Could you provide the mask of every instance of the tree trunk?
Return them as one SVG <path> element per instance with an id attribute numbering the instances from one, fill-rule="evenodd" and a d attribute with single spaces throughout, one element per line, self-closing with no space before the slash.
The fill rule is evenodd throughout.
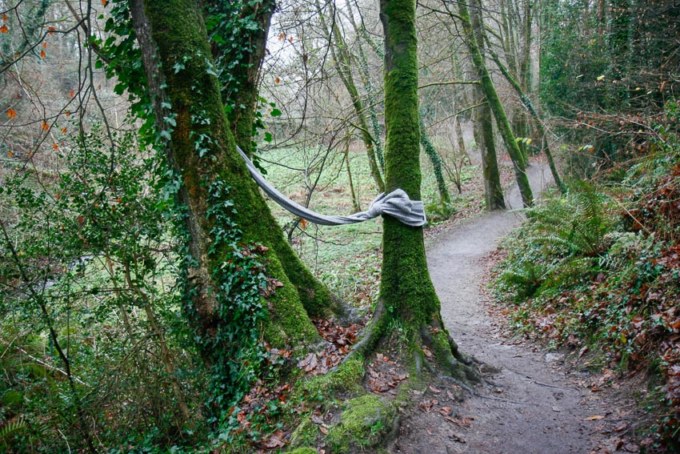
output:
<path id="1" fill-rule="evenodd" d="M 259 92 L 258 85 L 262 64 L 266 49 L 266 41 L 275 7 L 275 0 L 264 0 L 260 2 L 249 2 L 235 4 L 214 0 L 207 0 L 205 4 L 206 14 L 222 15 L 236 22 L 248 18 L 252 22 L 248 28 L 241 33 L 245 36 L 240 46 L 231 46 L 233 29 L 223 30 L 218 25 L 213 33 L 220 36 L 220 40 L 213 39 L 211 43 L 212 54 L 217 65 L 236 67 L 237 69 L 224 68 L 223 73 L 229 80 L 220 80 L 223 104 L 230 106 L 229 120 L 236 142 L 246 154 L 251 155 L 256 145 L 253 141 L 254 127 Z"/>
<path id="2" fill-rule="evenodd" d="M 484 95 L 481 86 L 476 88 L 477 92 L 477 99 L 481 105 L 475 110 L 475 133 L 481 156 L 485 190 L 485 205 L 488 210 L 506 209 L 497 161 L 491 110 L 487 103 L 483 103 Z"/>
<path id="3" fill-rule="evenodd" d="M 354 80 L 351 68 L 352 62 L 352 58 L 345 41 L 337 24 L 334 20 L 332 25 L 328 28 L 321 6 L 317 1 L 316 5 L 322 27 L 325 29 L 329 36 L 330 46 L 333 57 L 336 62 L 339 76 L 349 95 L 356 115 L 361 137 L 365 147 L 371 174 L 379 192 L 385 192 L 385 186 L 378 163 L 374 146 L 374 140 L 369 131 L 366 116 L 362 100 Z"/>
<path id="4" fill-rule="evenodd" d="M 262 331 L 266 340 L 276 345 L 291 343 L 317 341 L 318 335 L 301 302 L 301 296 L 280 263 L 284 258 L 270 249 L 284 240 L 279 228 L 272 228 L 272 218 L 264 200 L 251 180 L 243 162 L 236 152 L 234 139 L 225 116 L 218 81 L 211 69 L 211 53 L 200 5 L 194 0 L 171 0 L 163 2 L 131 0 L 133 22 L 148 78 L 149 89 L 153 98 L 159 131 L 165 130 L 171 137 L 166 144 L 168 160 L 181 182 L 178 198 L 185 211 L 184 224 L 187 234 L 187 278 L 189 286 L 185 295 L 185 304 L 200 338 L 200 350 L 207 365 L 239 368 L 238 358 L 227 356 L 251 342 L 258 342 Z M 234 255 L 234 246 L 222 238 L 229 226 L 216 222 L 215 213 L 227 209 L 229 221 L 234 223 L 241 240 L 236 244 L 242 254 L 259 255 L 258 262 L 263 264 L 270 289 L 262 291 L 263 305 L 270 308 L 266 320 L 250 319 L 246 313 L 243 320 L 232 320 L 242 296 L 238 291 L 241 281 L 227 282 L 222 273 Z M 224 326 L 238 326 L 250 324 L 252 338 L 229 339 Z M 309 302 L 318 303 L 319 295 L 311 294 Z M 225 200 L 215 188 L 227 191 Z"/>
<path id="5" fill-rule="evenodd" d="M 349 135 L 345 138 L 344 153 L 344 159 L 346 167 L 351 198 L 353 208 L 353 212 L 356 213 L 361 211 L 361 205 L 356 193 L 352 175 L 351 170 L 349 153 L 350 141 L 350 137 Z"/>
<path id="6" fill-rule="evenodd" d="M 440 313 L 440 303 L 429 275 L 426 260 L 422 228 L 409 227 L 386 215 L 384 219 L 382 276 L 380 294 L 383 310 L 378 311 L 374 339 L 388 341 L 397 330 L 403 330 L 400 338 L 411 340 L 410 350 L 414 355 L 416 370 L 423 364 L 423 344 L 427 345 L 434 351 L 440 366 L 462 378 L 475 377 L 472 371 L 458 362 L 464 357 L 459 354 L 453 341 L 444 328 Z M 385 114 L 387 138 L 386 143 L 386 190 L 404 189 L 412 200 L 420 200 L 421 175 L 419 158 L 420 138 L 418 99 L 418 75 L 415 0 L 380 0 L 380 18 L 383 25 L 385 37 Z"/>
<path id="7" fill-rule="evenodd" d="M 460 119 L 460 115 L 455 115 L 455 130 L 457 139 L 457 143 L 460 153 L 466 156 L 470 159 L 469 153 L 468 153 L 462 128 Z"/>
<path id="8" fill-rule="evenodd" d="M 432 164 L 438 190 L 440 197 L 440 203 L 446 212 L 451 203 L 450 195 L 444 178 L 441 158 L 434 146 L 427 132 L 422 116 L 420 116 L 420 142 Z"/>
<path id="9" fill-rule="evenodd" d="M 485 205 L 488 210 L 497 210 L 506 208 L 497 160 L 496 145 L 492 122 L 493 118 L 492 112 L 488 101 L 484 103 L 485 97 L 485 91 L 481 84 L 475 86 L 475 104 L 481 104 L 475 111 L 475 129 L 477 142 L 479 146 L 481 156 L 485 190 Z M 477 12 L 472 18 L 474 31 L 478 34 L 482 33 L 480 12 Z M 478 42 L 480 53 L 484 50 L 484 42 Z"/>
<path id="10" fill-rule="evenodd" d="M 234 66 L 237 61 L 236 69 L 229 71 L 227 67 L 222 68 L 221 93 L 224 104 L 231 107 L 230 121 L 236 142 L 246 154 L 251 155 L 256 149 L 253 141 L 254 125 L 259 97 L 258 84 L 262 62 L 266 49 L 266 40 L 275 6 L 274 0 L 266 0 L 261 3 L 245 3 L 238 11 L 234 11 L 235 6 L 228 2 L 210 0 L 205 6 L 209 14 L 219 14 L 234 20 L 237 24 L 244 17 L 250 17 L 256 27 L 250 27 L 243 31 L 245 43 L 233 47 L 232 29 L 223 30 L 218 27 L 213 34 L 220 35 L 221 40 L 213 40 L 211 47 L 212 54 L 218 64 Z M 270 245 L 275 251 L 288 278 L 297 289 L 304 306 L 311 316 L 325 315 L 330 310 L 337 312 L 339 308 L 339 303 L 322 283 L 318 281 L 300 259 L 283 236 L 278 234 L 280 226 L 267 208 L 261 215 L 261 222 L 265 223 L 271 233 Z"/>
<path id="11" fill-rule="evenodd" d="M 514 89 L 520 98 L 527 111 L 534 120 L 535 127 L 539 133 L 541 142 L 541 146 L 546 156 L 553 177 L 556 184 L 562 193 L 566 193 L 567 189 L 560 177 L 550 148 L 547 133 L 545 127 L 531 101 L 523 91 L 519 83 L 514 79 L 500 59 L 493 51 L 490 51 L 492 58 L 506 79 Z"/>
<path id="12" fill-rule="evenodd" d="M 501 103 L 481 52 L 466 1 L 458 0 L 459 13 L 466 42 L 476 69 L 478 73 L 487 102 L 495 118 L 498 128 L 507 150 L 512 160 L 517 183 L 521 194 L 524 206 L 528 207 L 533 204 L 533 196 L 526 172 L 526 164 L 523 159 L 521 151 L 516 141 L 504 109 Z M 476 23 L 480 33 L 483 26 L 480 19 Z"/>

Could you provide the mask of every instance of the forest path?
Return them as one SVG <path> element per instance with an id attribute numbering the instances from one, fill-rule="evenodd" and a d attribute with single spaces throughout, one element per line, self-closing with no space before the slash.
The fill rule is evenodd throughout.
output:
<path id="1" fill-rule="evenodd" d="M 494 326 L 498 324 L 487 312 L 485 303 L 488 299 L 482 289 L 488 280 L 487 258 L 497 247 L 499 241 L 525 220 L 522 213 L 509 210 L 485 214 L 441 232 L 427 245 L 429 270 L 442 303 L 442 314 L 445 324 L 463 352 L 470 354 L 490 366 L 500 369 L 499 373 L 487 377 L 488 383 L 475 389 L 477 395 L 466 394 L 465 402 L 455 403 L 446 397 L 445 384 L 441 382 L 421 395 L 415 395 L 416 405 L 404 415 L 398 436 L 389 449 L 394 453 L 470 453 L 519 454 L 588 453 L 602 430 L 597 421 L 586 419 L 593 415 L 605 415 L 607 410 L 600 396 L 575 383 L 575 375 L 569 376 L 559 365 L 560 355 L 550 354 L 531 344 L 525 344 L 503 337 Z M 547 165 L 535 164 L 528 169 L 530 181 L 535 194 L 539 194 L 552 180 Z M 506 202 L 514 209 L 522 207 L 517 187 L 508 192 Z M 452 409 L 452 419 L 443 418 L 448 408 Z"/>

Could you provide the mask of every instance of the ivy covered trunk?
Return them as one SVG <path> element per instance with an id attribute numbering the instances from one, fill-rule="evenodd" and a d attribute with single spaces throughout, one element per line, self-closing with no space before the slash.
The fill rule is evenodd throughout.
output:
<path id="1" fill-rule="evenodd" d="M 442 160 L 433 143 L 430 138 L 421 115 L 419 120 L 420 132 L 420 142 L 431 162 L 435 176 L 440 197 L 440 203 L 443 211 L 448 216 L 451 210 L 451 200 L 447 185 L 444 177 Z"/>
<path id="2" fill-rule="evenodd" d="M 307 281 L 304 288 L 295 286 L 292 282 L 304 282 L 305 278 L 287 273 L 284 263 L 297 259 L 289 248 L 281 254 L 278 248 L 285 241 L 263 198 L 249 176 L 244 163 L 235 150 L 236 146 L 220 95 L 220 86 L 214 69 L 200 1 L 191 0 L 150 1 L 130 0 L 135 31 L 142 53 L 161 137 L 165 140 L 167 155 L 179 187 L 177 196 L 183 215 L 187 247 L 183 258 L 186 270 L 185 287 L 185 304 L 196 329 L 203 358 L 223 379 L 223 393 L 241 392 L 253 377 L 261 357 L 258 349 L 263 339 L 275 345 L 318 341 L 318 335 L 307 314 L 327 311 L 335 306 L 326 290 L 315 281 Z"/>
<path id="3" fill-rule="evenodd" d="M 459 15 L 466 43 L 470 52 L 473 63 L 480 79 L 481 86 L 488 104 L 495 118 L 500 133 L 512 161 L 516 179 L 522 198 L 524 206 L 531 206 L 533 202 L 533 194 L 526 173 L 526 162 L 513 133 L 508 119 L 497 93 L 493 82 L 486 66 L 473 25 L 469 9 L 466 1 L 458 0 Z M 478 24 L 480 31 L 483 24 L 480 17 Z"/>
<path id="4" fill-rule="evenodd" d="M 229 107 L 229 120 L 236 142 L 246 154 L 251 155 L 255 146 L 253 139 L 259 93 L 258 86 L 260 72 L 266 49 L 266 42 L 275 5 L 275 0 L 234 2 L 215 0 L 205 0 L 204 5 L 205 14 L 210 25 L 209 31 L 212 53 L 216 63 L 221 68 L 220 77 L 223 104 Z M 238 45 L 234 45 L 234 38 L 238 38 Z"/>
<path id="5" fill-rule="evenodd" d="M 259 94 L 258 85 L 262 64 L 266 49 L 266 40 L 275 6 L 274 0 L 239 2 L 225 2 L 210 0 L 204 4 L 205 13 L 211 23 L 210 40 L 212 54 L 221 71 L 219 71 L 222 100 L 230 114 L 228 119 L 236 142 L 246 154 L 251 155 L 255 150 L 254 138 L 256 125 Z M 329 292 L 312 274 L 293 250 L 290 244 L 279 231 L 279 226 L 267 207 L 261 211 L 261 222 L 267 225 L 271 233 L 270 244 L 277 255 L 289 280 L 297 289 L 303 304 L 310 315 L 319 316 L 341 311 L 340 303 Z M 233 42 L 238 37 L 238 43 Z"/>
<path id="6" fill-rule="evenodd" d="M 374 338 L 374 342 L 389 341 L 393 332 L 405 331 L 404 338 L 410 340 L 416 366 L 423 363 L 422 348 L 425 344 L 434 351 L 439 363 L 451 373 L 460 374 L 464 379 L 466 368 L 458 362 L 462 358 L 443 325 L 440 313 L 440 303 L 429 274 L 427 266 L 422 228 L 409 227 L 390 217 L 384 216 L 382 277 L 380 292 L 382 310 L 378 311 Z M 387 138 L 385 159 L 386 173 L 386 190 L 391 191 L 401 187 L 414 200 L 421 199 L 420 138 L 418 99 L 418 75 L 415 0 L 380 0 L 380 14 L 385 36 L 385 117 Z"/>

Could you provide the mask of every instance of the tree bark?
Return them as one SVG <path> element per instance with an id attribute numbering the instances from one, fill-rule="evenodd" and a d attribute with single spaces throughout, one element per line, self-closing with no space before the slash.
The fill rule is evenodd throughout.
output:
<path id="1" fill-rule="evenodd" d="M 218 63 L 226 65 L 236 60 L 239 64 L 229 74 L 229 82 L 222 81 L 220 89 L 224 103 L 233 107 L 229 118 L 236 143 L 250 156 L 255 150 L 253 137 L 259 93 L 258 86 L 262 64 L 266 49 L 266 40 L 275 6 L 275 0 L 266 0 L 261 3 L 245 3 L 242 10 L 238 11 L 239 17 L 250 17 L 257 26 L 256 30 L 248 30 L 246 37 L 247 41 L 241 46 L 232 46 L 231 33 L 221 37 L 224 44 L 211 43 L 212 54 Z M 281 229 L 268 208 L 261 213 L 261 222 L 266 224 L 271 234 L 270 242 L 288 278 L 296 288 L 307 311 L 313 316 L 318 316 L 341 311 L 340 304 L 324 285 L 319 282 L 300 259 L 283 236 L 278 234 Z M 232 5 L 215 0 L 210 0 L 205 6 L 211 12 L 225 15 L 233 14 Z"/>
<path id="2" fill-rule="evenodd" d="M 378 340 L 389 340 L 396 330 L 404 330 L 403 338 L 411 340 L 410 350 L 414 355 L 415 365 L 423 364 L 423 343 L 432 348 L 441 366 L 446 368 L 449 373 L 470 379 L 476 375 L 459 361 L 465 358 L 457 352 L 457 348 L 443 325 L 440 313 L 440 303 L 429 275 L 426 260 L 422 228 L 409 227 L 390 217 L 384 216 L 383 260 L 380 296 L 383 310 L 378 311 L 374 338 Z M 420 140 L 418 97 L 418 74 L 415 0 L 380 0 L 380 18 L 383 25 L 385 37 L 385 67 L 384 80 L 386 133 L 386 190 L 404 189 L 412 200 L 421 199 Z"/>
<path id="3" fill-rule="evenodd" d="M 506 114 L 501 103 L 481 52 L 471 19 L 470 13 L 466 1 L 458 0 L 459 13 L 466 42 L 479 77 L 487 101 L 496 121 L 500 133 L 513 164 L 516 179 L 522 198 L 524 206 L 528 207 L 533 204 L 533 196 L 526 172 L 526 164 L 516 141 Z M 483 26 L 480 17 L 479 27 Z"/>
<path id="4" fill-rule="evenodd" d="M 267 296 L 268 318 L 261 327 L 267 340 L 278 345 L 295 342 L 307 342 L 318 339 L 318 335 L 307 314 L 318 308 L 312 303 L 306 312 L 301 302 L 301 296 L 282 267 L 281 257 L 270 249 L 285 240 L 279 228 L 273 229 L 273 219 L 264 200 L 251 180 L 243 162 L 235 150 L 236 145 L 224 112 L 218 80 L 211 69 L 211 52 L 199 2 L 192 0 L 171 0 L 163 2 L 131 0 L 133 22 L 142 53 L 159 127 L 174 123 L 167 149 L 168 159 L 182 183 L 178 194 L 179 202 L 186 209 L 185 222 L 188 239 L 189 268 L 188 276 L 192 289 L 186 296 L 189 312 L 200 336 L 212 340 L 223 323 L 218 297 L 223 288 L 215 276 L 230 252 L 214 235 L 214 221 L 210 214 L 211 200 L 209 192 L 212 185 L 218 182 L 228 188 L 230 200 L 236 208 L 231 215 L 242 234 L 243 245 L 260 244 L 266 247 L 260 252 L 268 276 L 279 287 Z M 208 365 L 232 359 L 223 357 L 220 342 L 204 342 L 201 353 Z M 318 303 L 317 295 L 311 294 L 308 302 Z"/>
<path id="5" fill-rule="evenodd" d="M 517 93 L 527 111 L 534 120 L 535 126 L 539 133 L 541 142 L 541 146 L 546 156 L 552 174 L 555 182 L 562 193 L 566 193 L 567 189 L 561 178 L 558 171 L 550 148 L 546 129 L 531 101 L 523 91 L 519 83 L 514 79 L 500 59 L 493 51 L 490 51 L 492 58 L 506 79 Z"/>

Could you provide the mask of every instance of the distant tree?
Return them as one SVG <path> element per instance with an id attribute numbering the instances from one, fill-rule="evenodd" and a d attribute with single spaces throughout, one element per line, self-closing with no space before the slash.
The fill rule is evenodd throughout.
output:
<path id="1" fill-rule="evenodd" d="M 461 23 L 465 40 L 478 75 L 480 79 L 480 83 L 487 102 L 494 116 L 500 133 L 506 148 L 512 160 L 517 183 L 525 206 L 531 206 L 533 202 L 533 194 L 526 173 L 527 162 L 517 142 L 504 108 L 497 93 L 495 85 L 490 75 L 480 45 L 484 43 L 482 31 L 484 26 L 481 16 L 481 5 L 479 1 L 473 2 L 474 10 L 474 17 L 470 12 L 467 2 L 461 0 L 456 2 L 458 6 L 458 17 Z"/>

